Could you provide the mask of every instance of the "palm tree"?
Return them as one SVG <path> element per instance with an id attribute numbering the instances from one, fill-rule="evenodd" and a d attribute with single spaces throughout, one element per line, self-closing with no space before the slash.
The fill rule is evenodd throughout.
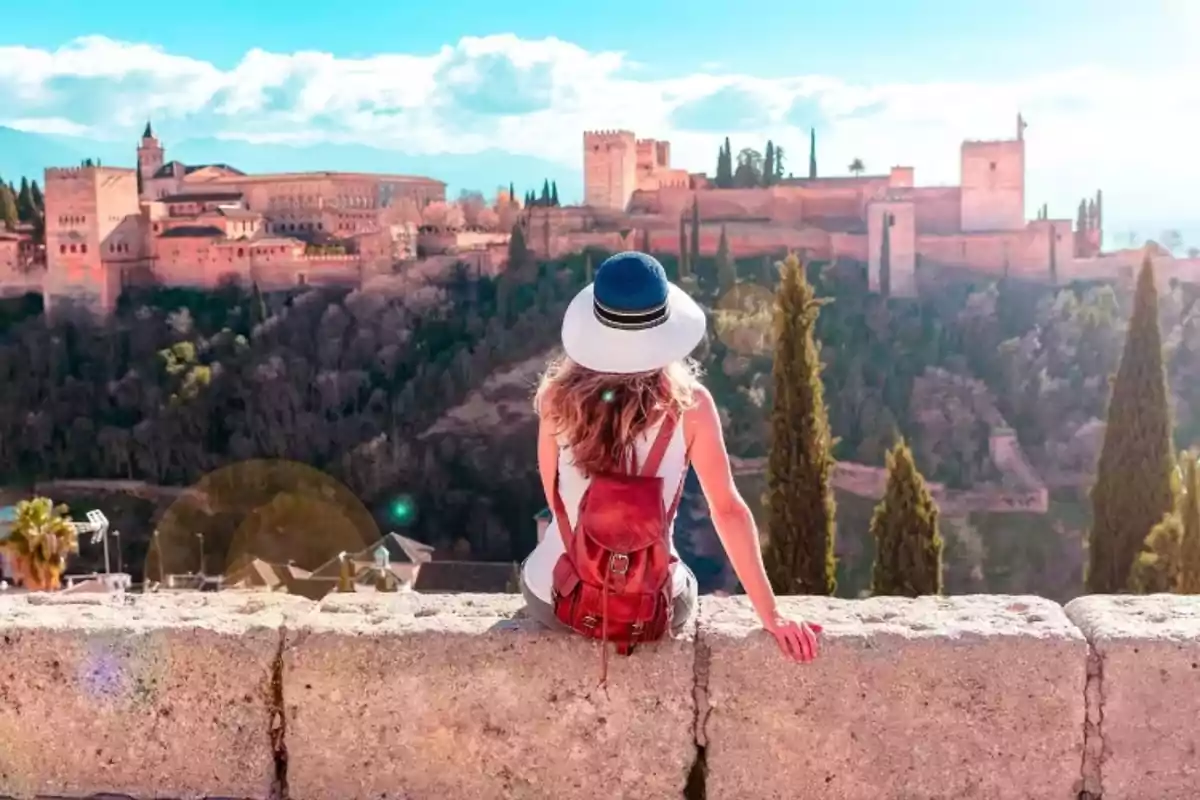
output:
<path id="1" fill-rule="evenodd" d="M 60 580 L 68 555 L 79 551 L 77 532 L 67 515 L 67 507 L 63 505 L 55 506 L 49 498 L 36 497 L 31 500 L 18 502 L 16 516 L 8 537 L 0 546 L 9 558 L 15 577 L 25 588 L 34 591 L 54 590 L 60 588 Z"/>
<path id="2" fill-rule="evenodd" d="M 848 170 L 856 176 L 860 176 L 865 170 L 865 166 L 860 158 L 855 158 L 848 167 Z"/>

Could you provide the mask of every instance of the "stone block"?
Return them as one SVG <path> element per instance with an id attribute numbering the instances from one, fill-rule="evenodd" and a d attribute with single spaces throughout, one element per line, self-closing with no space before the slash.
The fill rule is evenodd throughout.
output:
<path id="1" fill-rule="evenodd" d="M 282 640 L 283 608 L 301 600 L 270 595 L 198 594 L 35 596 L 0 598 L 0 794 L 14 797 L 116 795 L 192 798 L 219 796 L 267 798 L 276 779 L 276 759 L 270 731 L 273 707 L 272 675 Z"/>
<path id="2" fill-rule="evenodd" d="M 703 600 L 700 621 L 700 673 L 706 676 L 700 728 L 706 749 L 708 799 L 735 800 L 818 797 L 833 800 L 960 800 L 969 796 L 997 800 L 1063 800 L 1077 795 L 1082 763 L 1087 644 L 1056 603 L 1033 597 L 964 596 L 945 598 L 838 600 L 826 598 L 781 598 L 782 612 L 824 625 L 820 660 L 806 666 L 787 662 L 743 598 Z"/>
<path id="3" fill-rule="evenodd" d="M 1088 789 L 1105 800 L 1193 800 L 1200 795 L 1200 596 L 1154 595 L 1146 596 L 1086 596 L 1068 603 L 1065 613 L 1081 629 L 1092 646 L 1093 660 L 1088 693 L 1089 728 L 1096 742 L 1089 742 Z"/>
<path id="4" fill-rule="evenodd" d="M 694 634 L 647 646 L 628 658 L 610 656 L 607 689 L 599 687 L 599 646 L 578 637 L 548 631 L 518 615 L 523 599 L 510 595 L 333 595 L 289 631 L 283 663 L 289 786 L 291 800 L 382 798 L 478 800 L 605 798 L 633 800 L 679 799 L 694 759 Z"/>

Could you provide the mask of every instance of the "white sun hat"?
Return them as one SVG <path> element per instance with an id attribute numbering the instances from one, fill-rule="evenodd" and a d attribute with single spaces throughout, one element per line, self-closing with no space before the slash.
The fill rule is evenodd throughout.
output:
<path id="1" fill-rule="evenodd" d="M 608 374 L 634 374 L 659 370 L 690 355 L 705 337 L 707 324 L 704 310 L 681 289 L 668 281 L 664 268 L 655 258 L 644 253 L 631 251 L 614 255 L 602 263 L 596 271 L 594 281 L 579 292 L 569 305 L 563 320 L 562 343 L 567 357 L 587 369 Z"/>

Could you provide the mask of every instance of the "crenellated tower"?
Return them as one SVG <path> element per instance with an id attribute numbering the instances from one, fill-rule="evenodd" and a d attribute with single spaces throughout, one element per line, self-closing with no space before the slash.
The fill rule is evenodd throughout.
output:
<path id="1" fill-rule="evenodd" d="M 139 213 L 136 170 L 86 166 L 77 168 L 47 169 L 44 176 L 45 226 L 47 268 L 44 283 L 45 306 L 48 313 L 64 302 L 101 314 L 110 313 L 115 307 L 121 288 L 120 269 L 105 263 L 106 259 L 124 254 L 128 249 L 124 232 Z"/>
<path id="2" fill-rule="evenodd" d="M 148 120 L 145 129 L 137 150 L 137 161 L 140 179 L 141 190 L 141 200 L 151 199 L 148 193 L 151 179 L 161 169 L 165 162 L 165 151 L 160 142 L 155 136 L 151 124 Z"/>
<path id="3" fill-rule="evenodd" d="M 634 132 L 622 130 L 584 131 L 584 163 L 585 205 L 625 211 L 637 185 L 638 147 Z"/>

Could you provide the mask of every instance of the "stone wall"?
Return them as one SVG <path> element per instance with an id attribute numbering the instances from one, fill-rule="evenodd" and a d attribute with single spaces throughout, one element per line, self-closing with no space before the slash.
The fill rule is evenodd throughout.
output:
<path id="1" fill-rule="evenodd" d="M 1064 608 L 1041 598 L 989 596 L 871 600 L 783 599 L 784 610 L 824 624 L 822 657 L 811 666 L 786 663 L 742 598 L 703 600 L 699 620 L 683 636 L 610 661 L 607 688 L 599 687 L 600 650 L 584 640 L 542 630 L 521 615 L 518 596 L 335 595 L 318 605 L 287 595 L 226 593 L 129 596 L 0 596 L 0 795 L 80 797 L 101 793 L 154 797 L 493 799 L 574 798 L 763 798 L 1097 800 L 1192 798 L 1200 794 L 1200 692 L 1200 597 L 1083 597 Z"/>

